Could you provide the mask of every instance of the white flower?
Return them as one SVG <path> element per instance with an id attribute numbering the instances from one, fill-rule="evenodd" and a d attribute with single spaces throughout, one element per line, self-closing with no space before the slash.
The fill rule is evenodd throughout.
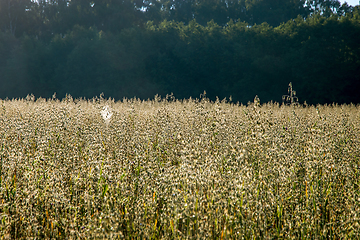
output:
<path id="1" fill-rule="evenodd" d="M 111 118 L 113 114 L 111 110 L 108 105 L 107 105 L 102 108 L 104 109 L 100 111 L 101 114 L 106 124 L 109 124 Z"/>

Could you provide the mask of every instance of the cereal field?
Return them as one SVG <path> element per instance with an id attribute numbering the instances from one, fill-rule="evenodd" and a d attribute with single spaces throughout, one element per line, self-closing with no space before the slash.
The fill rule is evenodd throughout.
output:
<path id="1" fill-rule="evenodd" d="M 207 98 L 200 99 L 177 100 L 172 97 L 142 101 L 133 99 L 116 102 L 111 99 L 96 98 L 89 100 L 73 99 L 68 95 L 64 100 L 42 99 L 0 100 L 0 237 L 6 239 L 250 239 L 356 239 L 360 234 L 360 106 L 350 105 L 308 106 L 281 106 L 275 103 L 260 104 L 256 101 L 245 106 L 222 101 L 210 102 Z"/>

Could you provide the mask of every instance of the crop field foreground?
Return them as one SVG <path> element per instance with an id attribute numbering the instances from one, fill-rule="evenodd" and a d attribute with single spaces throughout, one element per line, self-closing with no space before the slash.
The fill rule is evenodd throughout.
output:
<path id="1" fill-rule="evenodd" d="M 162 99 L 157 96 L 152 100 L 125 99 L 116 103 L 113 99 L 94 98 L 90 100 L 74 99 L 68 96 L 62 100 L 32 98 L 0 101 L 0 238 L 5 239 L 257 239 L 356 239 L 360 233 L 360 106 L 350 105 L 287 106 L 274 103 L 260 104 L 256 101 L 245 106 L 223 101 L 210 102 L 207 98 L 180 100 L 172 98 Z"/>

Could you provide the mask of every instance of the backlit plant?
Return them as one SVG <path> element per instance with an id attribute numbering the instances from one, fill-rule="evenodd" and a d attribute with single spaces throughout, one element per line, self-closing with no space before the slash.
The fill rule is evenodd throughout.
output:
<path id="1" fill-rule="evenodd" d="M 0 101 L 0 234 L 1 238 L 110 239 L 229 239 L 332 239 L 355 238 L 360 234 L 359 216 L 360 208 L 359 180 L 360 176 L 360 115 L 359 106 L 349 105 L 288 106 L 275 103 L 260 104 L 259 99 L 247 106 L 220 101 L 211 102 L 207 98 L 180 100 L 169 97 L 163 100 L 157 95 L 154 100 L 125 99 L 119 102 L 101 97 L 88 100 L 73 99 L 69 96 L 62 100 L 50 99 L 35 99 L 31 95 L 26 99 Z"/>

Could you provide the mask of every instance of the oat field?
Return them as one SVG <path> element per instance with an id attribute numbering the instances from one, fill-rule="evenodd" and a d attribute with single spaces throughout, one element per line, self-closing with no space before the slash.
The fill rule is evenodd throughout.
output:
<path id="1" fill-rule="evenodd" d="M 205 98 L 199 99 L 176 100 L 171 96 L 164 100 L 156 96 L 153 100 L 126 99 L 116 102 L 111 99 L 96 98 L 89 100 L 67 98 L 62 100 L 52 99 L 38 99 L 0 100 L 0 238 L 5 239 L 226 239 L 356 239 L 360 234 L 360 106 L 350 105 L 306 106 L 250 103 L 245 106 L 222 101 L 212 102 Z"/>

